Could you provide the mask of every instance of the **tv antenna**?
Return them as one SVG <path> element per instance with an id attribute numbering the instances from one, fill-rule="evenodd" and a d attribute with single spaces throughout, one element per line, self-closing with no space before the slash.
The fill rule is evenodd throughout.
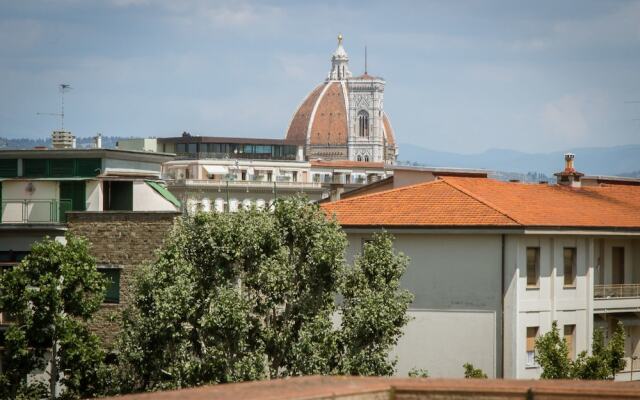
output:
<path id="1" fill-rule="evenodd" d="M 64 94 L 73 88 L 70 86 L 72 85 L 63 83 L 58 85 L 59 90 L 61 97 L 61 109 L 60 113 L 44 113 L 38 112 L 37 115 L 43 115 L 56 116 L 60 117 L 61 123 L 61 131 L 64 131 Z"/>

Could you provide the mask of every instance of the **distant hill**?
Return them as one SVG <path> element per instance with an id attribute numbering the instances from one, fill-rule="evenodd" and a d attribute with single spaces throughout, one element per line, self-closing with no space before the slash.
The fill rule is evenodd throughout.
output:
<path id="1" fill-rule="evenodd" d="M 0 137 L 0 150 L 5 149 L 31 149 L 37 146 L 44 146 L 51 147 L 51 138 L 41 139 L 11 138 L 4 138 Z M 113 136 L 102 136 L 102 148 L 115 148 L 117 140 L 125 138 Z M 93 146 L 94 142 L 94 137 L 80 137 L 76 139 L 78 149 L 79 148 L 89 148 Z"/>
<path id="2" fill-rule="evenodd" d="M 609 147 L 594 147 L 576 148 L 546 153 L 526 153 L 512 150 L 498 149 L 492 149 L 476 154 L 462 154 L 436 151 L 409 144 L 400 144 L 400 160 L 410 163 L 414 162 L 424 165 L 442 167 L 481 168 L 496 171 L 506 171 L 517 174 L 538 173 L 553 177 L 553 173 L 562 170 L 564 166 L 563 153 L 570 152 L 576 154 L 575 165 L 578 171 L 591 175 L 607 175 L 640 176 L 640 145 L 629 145 Z"/>

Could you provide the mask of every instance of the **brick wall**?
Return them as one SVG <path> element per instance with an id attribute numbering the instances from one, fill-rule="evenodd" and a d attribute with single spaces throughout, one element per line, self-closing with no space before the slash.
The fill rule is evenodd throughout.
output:
<path id="1" fill-rule="evenodd" d="M 120 268 L 120 304 L 104 304 L 94 317 L 91 327 L 104 341 L 108 348 L 119 331 L 121 312 L 128 303 L 131 295 L 132 282 L 135 270 L 140 264 L 153 259 L 155 251 L 160 247 L 179 213 L 175 212 L 125 212 L 71 212 L 67 213 L 69 231 L 74 234 L 86 237 L 91 244 L 91 253 L 96 259 L 97 263 L 116 266 Z"/>

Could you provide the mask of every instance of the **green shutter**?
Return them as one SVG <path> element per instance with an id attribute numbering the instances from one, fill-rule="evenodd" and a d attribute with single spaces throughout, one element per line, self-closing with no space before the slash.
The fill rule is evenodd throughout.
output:
<path id="1" fill-rule="evenodd" d="M 23 175 L 26 177 L 47 177 L 49 174 L 49 160 L 45 159 L 23 159 Z"/>
<path id="2" fill-rule="evenodd" d="M 17 177 L 18 173 L 18 159 L 0 159 L 0 177 L 7 178 Z"/>
<path id="3" fill-rule="evenodd" d="M 85 181 L 64 181 L 60 183 L 60 191 L 61 209 L 66 206 L 68 210 L 68 201 L 72 202 L 69 208 L 73 211 L 86 211 L 86 185 Z M 64 214 L 61 210 L 61 216 Z"/>
<path id="4" fill-rule="evenodd" d="M 114 303 L 116 304 L 120 302 L 120 269 L 110 268 L 108 269 L 99 269 L 100 272 L 104 274 L 107 279 L 108 279 L 107 288 L 104 301 L 106 303 Z"/>
<path id="5" fill-rule="evenodd" d="M 70 177 L 74 176 L 74 159 L 51 159 L 50 162 L 50 176 L 55 177 Z"/>
<path id="6" fill-rule="evenodd" d="M 102 163 L 102 159 L 76 159 L 76 176 L 87 177 L 93 177 L 98 175 L 101 173 Z"/>

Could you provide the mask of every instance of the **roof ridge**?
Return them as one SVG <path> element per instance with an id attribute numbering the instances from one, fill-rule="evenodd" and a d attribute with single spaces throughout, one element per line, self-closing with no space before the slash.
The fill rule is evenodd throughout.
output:
<path id="1" fill-rule="evenodd" d="M 442 180 L 449 185 L 454 188 L 468 196 L 469 196 L 476 200 L 493 209 L 504 216 L 517 224 L 522 225 L 526 225 L 516 219 L 500 208 L 496 206 L 482 197 L 474 193 L 469 190 L 464 188 L 457 184 L 451 182 L 449 177 L 443 177 Z M 480 178 L 483 179 L 491 179 L 489 178 Z M 480 179 L 478 178 L 471 178 L 474 179 Z"/>
<path id="2" fill-rule="evenodd" d="M 404 186 L 397 188 L 387 190 L 363 195 L 336 201 L 335 202 L 325 203 L 326 207 L 340 203 L 346 203 L 354 201 L 360 199 L 367 198 L 375 196 L 384 195 L 389 194 L 387 193 L 397 192 L 410 189 L 420 186 L 424 186 L 437 183 L 441 183 L 443 182 L 441 178 L 434 179 L 436 180 L 426 182 L 422 182 L 415 184 Z"/>

